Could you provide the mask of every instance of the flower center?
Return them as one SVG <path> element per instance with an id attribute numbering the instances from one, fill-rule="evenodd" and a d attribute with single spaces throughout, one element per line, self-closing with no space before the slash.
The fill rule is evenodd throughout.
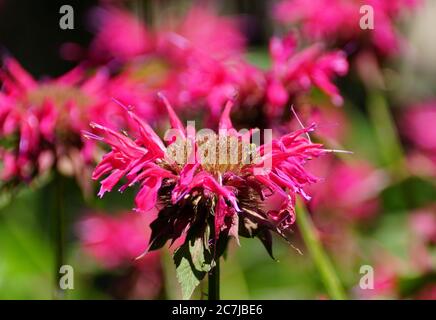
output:
<path id="1" fill-rule="evenodd" d="M 36 89 L 31 91 L 27 95 L 27 101 L 33 105 L 39 106 L 49 99 L 58 107 L 63 107 L 66 103 L 74 101 L 79 107 L 83 107 L 87 105 L 91 102 L 91 99 L 78 88 L 70 86 L 55 84 L 43 84 Z"/>
<path id="2" fill-rule="evenodd" d="M 223 135 L 209 132 L 206 134 L 201 134 L 196 136 L 196 158 L 192 157 L 193 144 L 190 140 L 178 139 L 167 148 L 167 157 L 180 166 L 191 163 L 199 162 L 203 169 L 215 175 L 221 175 L 227 172 L 232 172 L 236 174 L 240 174 L 244 166 L 254 163 L 258 156 L 256 150 L 256 145 L 247 141 L 243 141 L 239 138 L 235 136 Z"/>

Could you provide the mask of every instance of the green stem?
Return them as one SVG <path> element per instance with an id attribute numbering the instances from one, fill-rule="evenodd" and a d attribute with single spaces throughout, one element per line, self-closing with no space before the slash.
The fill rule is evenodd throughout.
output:
<path id="1" fill-rule="evenodd" d="M 345 292 L 335 271 L 332 263 L 324 250 L 318 237 L 316 228 L 313 223 L 304 205 L 300 200 L 297 205 L 297 219 L 299 228 L 306 246 L 320 274 L 322 280 L 330 297 L 335 300 L 342 300 L 346 299 Z"/>
<path id="2" fill-rule="evenodd" d="M 372 89 L 369 93 L 367 107 L 371 121 L 375 131 L 378 147 L 383 163 L 394 173 L 398 176 L 401 177 L 406 174 L 405 169 L 404 154 L 395 123 L 391 114 L 388 103 L 383 93 L 378 90 Z"/>
<path id="3" fill-rule="evenodd" d="M 215 261 L 215 265 L 208 274 L 208 300 L 219 300 L 220 298 L 220 281 L 219 283 L 220 275 L 220 262 L 218 257 Z"/>
<path id="4" fill-rule="evenodd" d="M 54 299 L 63 299 L 65 296 L 64 291 L 60 287 L 60 282 L 61 276 L 60 269 L 63 264 L 64 266 L 64 242 L 65 230 L 64 207 L 64 186 L 63 179 L 60 174 L 56 173 L 55 180 L 55 196 L 56 196 L 54 209 L 53 212 L 53 223 L 52 225 L 55 254 L 54 277 L 54 292 L 53 290 Z"/>

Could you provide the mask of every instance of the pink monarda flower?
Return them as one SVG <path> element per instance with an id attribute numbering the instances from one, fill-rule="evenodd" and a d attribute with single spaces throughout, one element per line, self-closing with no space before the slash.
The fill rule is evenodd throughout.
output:
<path id="1" fill-rule="evenodd" d="M 379 208 L 378 193 L 387 185 L 387 178 L 382 172 L 378 171 L 369 163 L 362 161 L 355 163 L 346 163 L 333 160 L 329 163 L 325 161 L 313 170 L 318 176 L 323 178 L 323 183 L 315 185 L 311 190 L 313 198 L 309 206 L 316 211 L 326 211 L 337 214 L 343 218 L 352 221 L 357 221 L 368 220 L 378 213 Z M 335 198 L 335 201 L 330 200 Z"/>
<path id="2" fill-rule="evenodd" d="M 414 232 L 421 239 L 426 243 L 436 244 L 436 205 L 434 205 L 429 207 L 417 210 L 411 215 L 410 221 L 411 227 Z"/>
<path id="3" fill-rule="evenodd" d="M 176 73 L 172 77 L 170 83 L 166 86 L 164 90 L 170 101 L 175 102 L 176 109 L 185 112 L 191 110 L 195 110 L 195 112 L 206 112 L 208 117 L 211 122 L 216 124 L 222 111 L 222 107 L 228 99 L 237 93 L 237 103 L 245 108 L 253 107 L 263 98 L 265 85 L 265 78 L 263 73 L 258 69 L 239 58 L 225 60 L 216 60 L 197 51 L 189 54 L 195 59 L 187 61 L 185 65 Z"/>
<path id="4" fill-rule="evenodd" d="M 147 53 L 153 50 L 155 42 L 153 35 L 142 22 L 130 13 L 112 6 L 106 8 L 100 7 L 96 9 L 91 13 L 92 21 L 95 26 L 97 33 L 90 47 L 90 60 L 97 62 L 107 62 L 108 60 L 115 59 L 119 61 L 126 61 Z"/>
<path id="5" fill-rule="evenodd" d="M 409 220 L 409 226 L 411 230 L 410 253 L 412 263 L 415 268 L 422 272 L 427 272 L 431 273 L 434 269 L 434 260 L 432 254 L 432 249 L 436 242 L 436 205 L 433 204 L 427 207 L 418 209 L 411 212 Z"/>
<path id="6" fill-rule="evenodd" d="M 338 88 L 333 84 L 332 79 L 335 75 L 344 76 L 348 71 L 348 64 L 345 54 L 341 51 L 325 52 L 321 45 L 314 45 L 299 52 L 297 51 L 295 38 L 291 35 L 284 38 L 272 38 L 270 42 L 270 53 L 272 61 L 272 68 L 267 76 L 268 82 L 266 92 L 266 100 L 272 112 L 278 111 L 282 111 L 289 102 L 290 97 L 302 91 L 308 91 L 312 88 L 318 88 L 331 98 L 333 105 L 341 105 L 343 100 L 339 93 Z"/>
<path id="7" fill-rule="evenodd" d="M 136 16 L 128 11 L 110 5 L 99 7 L 91 13 L 91 23 L 95 25 L 96 35 L 91 44 L 88 55 L 89 59 L 95 63 L 105 63 L 113 60 L 124 63 L 148 55 L 157 55 L 164 56 L 168 59 L 180 59 L 185 60 L 191 58 L 184 51 L 174 50 L 173 42 L 182 47 L 188 46 L 200 50 L 205 54 L 218 59 L 222 59 L 241 54 L 245 44 L 245 39 L 239 28 L 239 23 L 236 18 L 219 16 L 214 9 L 206 6 L 194 6 L 182 17 L 170 16 L 164 20 L 171 23 L 162 23 L 154 29 L 148 28 L 140 16 Z M 66 48 L 75 48 L 70 43 Z"/>
<path id="8" fill-rule="evenodd" d="M 432 177 L 436 177 L 436 130 L 433 124 L 436 122 L 436 101 L 427 101 L 407 108 L 401 116 L 400 121 L 401 132 L 410 144 L 410 149 L 407 155 L 409 169 L 416 175 Z"/>
<path id="9" fill-rule="evenodd" d="M 402 132 L 414 145 L 416 147 L 421 150 L 432 154 L 436 154 L 436 129 L 434 125 L 436 118 L 436 101 L 430 101 L 412 106 L 407 108 L 402 118 Z"/>
<path id="10" fill-rule="evenodd" d="M 338 108 L 330 108 L 322 106 L 320 107 L 315 107 L 311 105 L 308 105 L 308 114 L 305 118 L 301 107 L 299 107 L 299 116 L 302 115 L 304 119 L 309 119 L 304 121 L 304 123 L 309 123 L 314 122 L 318 124 L 317 132 L 317 136 L 322 137 L 322 141 L 328 141 L 330 145 L 340 145 L 345 138 L 348 132 L 350 132 L 350 123 L 348 123 L 348 120 L 342 109 Z"/>
<path id="11" fill-rule="evenodd" d="M 145 256 L 144 259 L 137 259 L 147 248 L 147 243 L 150 232 L 149 226 L 150 220 L 150 216 L 144 215 L 140 215 L 130 212 L 114 215 L 110 215 L 106 213 L 90 213 L 80 220 L 77 226 L 77 230 L 83 249 L 91 256 L 100 263 L 107 268 L 116 268 L 124 265 L 141 264 L 156 260 L 160 255 L 157 253 Z"/>
<path id="12" fill-rule="evenodd" d="M 136 259 L 147 249 L 147 242 L 151 231 L 149 227 L 150 216 L 144 215 L 140 215 L 130 212 L 123 212 L 116 215 L 108 215 L 107 213 L 93 212 L 84 216 L 77 224 L 77 231 L 80 241 L 82 249 L 108 271 L 117 270 L 117 274 L 122 273 L 122 276 L 115 279 L 111 293 L 117 297 L 143 299 L 152 299 L 157 297 L 163 286 L 163 276 L 159 252 L 153 252 L 139 259 Z"/>
<path id="13" fill-rule="evenodd" d="M 19 181 L 28 181 L 55 166 L 64 174 L 76 174 L 83 177 L 86 163 L 90 163 L 93 158 L 94 143 L 82 138 L 80 133 L 90 121 L 89 117 L 96 118 L 102 121 L 107 100 L 101 93 L 107 78 L 105 72 L 97 72 L 92 78 L 85 78 L 83 70 L 77 68 L 56 79 L 38 82 L 19 65 L 17 61 L 7 57 L 4 62 L 4 66 L 0 74 L 2 85 L 0 93 L 0 138 L 3 143 L 0 152 L 2 167 L 0 174 L 2 182 L 9 183 L 15 183 Z"/>
<path id="14" fill-rule="evenodd" d="M 194 60 L 187 60 L 185 66 L 170 79 L 174 80 L 169 86 L 165 88 L 165 92 L 178 109 L 183 109 L 187 106 L 209 106 L 210 116 L 217 122 L 223 106 L 229 97 L 237 93 L 236 104 L 242 108 L 237 108 L 244 120 L 251 119 L 254 114 L 261 114 L 266 117 L 262 122 L 275 120 L 283 116 L 287 107 L 293 102 L 298 103 L 299 98 L 309 97 L 311 89 L 318 88 L 336 105 L 340 105 L 343 99 L 333 81 L 336 76 L 344 76 L 348 70 L 348 65 L 345 55 L 342 51 L 335 51 L 325 52 L 321 46 L 317 45 L 298 51 L 296 47 L 296 40 L 291 36 L 283 38 L 273 38 L 270 43 L 270 54 L 272 62 L 272 69 L 265 71 L 251 65 L 240 57 L 224 60 L 213 59 L 192 48 L 188 53 Z"/>
<path id="15" fill-rule="evenodd" d="M 173 36 L 180 37 L 182 42 L 186 42 L 190 46 L 199 49 L 205 54 L 216 59 L 225 59 L 233 56 L 242 54 L 245 47 L 246 40 L 240 29 L 240 23 L 237 18 L 229 16 L 220 16 L 212 6 L 204 6 L 198 5 L 191 8 L 184 17 L 180 18 L 169 19 L 169 21 L 176 20 L 177 24 L 171 23 L 162 25 L 157 36 L 161 45 L 165 45 L 165 41 L 177 41 Z"/>
<path id="16" fill-rule="evenodd" d="M 392 0 L 388 1 L 382 0 L 351 0 L 347 1 L 341 0 L 285 0 L 280 2 L 274 7 L 273 12 L 276 19 L 282 23 L 300 25 L 303 35 L 311 41 L 317 41 L 322 40 L 328 43 L 333 43 L 341 45 L 358 40 L 361 46 L 370 46 L 374 48 L 383 55 L 390 55 L 398 51 L 401 45 L 402 39 L 398 34 L 395 27 L 395 23 L 401 14 L 414 7 L 419 2 L 414 0 Z M 361 28 L 359 23 L 362 16 L 359 9 L 364 5 L 368 5 L 372 7 L 374 12 L 374 29 L 369 30 L 365 30 Z"/>
<path id="17" fill-rule="evenodd" d="M 228 101 L 219 121 L 219 134 L 208 130 L 206 135 L 196 133 L 192 125 L 185 128 L 165 98 L 161 96 L 167 108 L 172 128 L 166 136 L 167 145 L 154 132 L 149 125 L 137 117 L 132 110 L 125 111 L 137 122 L 139 136 L 133 139 L 96 123 L 91 125 L 101 136 L 85 133 L 86 137 L 103 141 L 113 149 L 103 157 L 93 174 L 93 179 L 98 180 L 106 176 L 101 182 L 100 197 L 112 189 L 122 178 L 126 178 L 120 191 L 139 183 L 139 190 L 135 199 L 135 211 L 146 212 L 158 206 L 160 210 L 159 217 L 152 224 L 153 232 L 149 248 L 154 249 L 162 247 L 168 239 L 174 241 L 186 233 L 188 239 L 206 237 L 208 225 L 214 227 L 215 233 L 209 237 L 211 241 L 231 235 L 238 239 L 238 235 L 250 237 L 258 236 L 269 248 L 271 240 L 270 229 L 282 235 L 295 221 L 295 203 L 297 194 L 309 199 L 302 187 L 308 184 L 314 183 L 318 180 L 304 169 L 304 163 L 327 152 L 321 145 L 310 142 L 304 135 L 313 130 L 315 125 L 285 135 L 257 147 L 249 139 L 258 131 L 250 130 L 244 133 L 237 132 L 233 127 L 230 118 L 230 113 L 233 102 Z M 277 196 L 277 208 L 265 211 L 261 209 L 263 201 L 273 195 Z"/>
<path id="18" fill-rule="evenodd" d="M 237 18 L 218 15 L 212 6 L 194 6 L 182 17 L 172 16 L 152 31 L 142 21 L 130 12 L 110 7 L 97 9 L 94 16 L 99 26 L 98 31 L 90 47 L 88 58 L 95 64 L 107 63 L 110 67 L 117 66 L 117 62 L 122 65 L 121 71 L 111 83 L 110 94 L 127 105 L 132 105 L 141 110 L 140 105 L 153 100 L 157 91 L 163 91 L 178 111 L 192 110 L 197 113 L 208 107 L 211 120 L 216 123 L 225 101 L 237 91 L 241 103 L 252 105 L 259 100 L 263 91 L 264 75 L 256 68 L 247 64 L 242 58 L 245 40 L 239 29 Z"/>

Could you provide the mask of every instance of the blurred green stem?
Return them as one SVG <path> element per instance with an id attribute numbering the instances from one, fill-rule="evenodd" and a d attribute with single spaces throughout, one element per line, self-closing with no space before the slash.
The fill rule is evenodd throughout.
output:
<path id="1" fill-rule="evenodd" d="M 208 274 L 208 300 L 219 300 L 220 292 L 220 285 L 219 281 L 220 277 L 220 265 L 219 256 L 215 261 L 215 265 L 210 271 Z"/>
<path id="2" fill-rule="evenodd" d="M 177 281 L 173 281 L 176 277 L 176 272 L 172 255 L 167 249 L 162 250 L 161 259 L 163 265 L 165 292 L 165 299 L 172 300 L 181 300 L 182 297 L 179 286 L 177 285 Z"/>
<path id="3" fill-rule="evenodd" d="M 55 253 L 54 280 L 54 299 L 60 299 L 64 298 L 64 291 L 60 287 L 60 280 L 61 276 L 60 269 L 63 264 L 64 266 L 64 249 L 65 223 L 64 210 L 65 206 L 64 199 L 64 184 L 63 177 L 58 173 L 56 173 L 55 180 L 55 203 L 53 213 L 53 222 L 52 227 Z"/>
<path id="4" fill-rule="evenodd" d="M 370 89 L 369 93 L 367 107 L 371 121 L 375 131 L 379 150 L 380 150 L 380 155 L 384 164 L 394 173 L 401 178 L 406 174 L 405 169 L 404 156 L 402 147 L 396 127 L 390 111 L 388 103 L 384 94 L 380 90 L 374 89 Z"/>
<path id="5" fill-rule="evenodd" d="M 299 228 L 306 246 L 320 274 L 322 280 L 330 297 L 335 300 L 342 300 L 346 299 L 345 292 L 335 271 L 332 263 L 323 248 L 318 236 L 317 231 L 309 215 L 303 202 L 299 201 L 297 204 L 297 219 Z"/>
<path id="6" fill-rule="evenodd" d="M 220 258 L 219 256 L 215 258 L 215 265 L 208 273 L 208 300 L 219 300 L 220 292 Z M 215 239 L 215 226 L 214 219 L 213 219 L 210 224 L 210 235 L 211 239 Z M 216 239 L 214 246 L 214 252 L 216 252 L 217 241 Z"/>

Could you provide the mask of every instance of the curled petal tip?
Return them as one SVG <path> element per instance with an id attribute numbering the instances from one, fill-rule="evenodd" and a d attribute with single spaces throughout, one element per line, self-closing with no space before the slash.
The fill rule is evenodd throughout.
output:
<path id="1" fill-rule="evenodd" d="M 168 101 L 165 95 L 162 91 L 157 92 L 157 97 L 165 102 L 166 102 Z"/>
<path id="2" fill-rule="evenodd" d="M 135 261 L 137 261 L 143 258 L 149 251 L 148 249 L 146 250 L 140 255 L 135 258 Z"/>
<path id="3" fill-rule="evenodd" d="M 229 129 L 233 128 L 233 126 L 230 118 L 230 114 L 232 109 L 234 105 L 234 100 L 230 99 L 229 99 L 226 104 L 220 118 L 219 123 L 219 128 L 222 129 Z"/>
<path id="4" fill-rule="evenodd" d="M 123 103 L 117 99 L 113 97 L 110 99 L 115 103 L 120 106 L 127 111 L 132 111 L 133 109 L 134 108 L 130 105 L 127 105 L 127 106 Z"/>
<path id="5" fill-rule="evenodd" d="M 337 153 L 350 154 L 354 154 L 354 152 L 346 150 L 336 149 L 324 149 L 325 152 L 332 153 Z"/>
<path id="6" fill-rule="evenodd" d="M 99 140 L 100 141 L 104 140 L 105 139 L 88 131 L 84 130 L 81 131 L 82 136 L 86 138 L 87 139 Z"/>
<path id="7" fill-rule="evenodd" d="M 176 129 L 180 130 L 181 133 L 185 134 L 185 130 L 182 123 L 175 112 L 165 95 L 160 91 L 156 94 L 162 101 L 166 108 L 170 119 L 171 126 Z"/>
<path id="8" fill-rule="evenodd" d="M 107 128 L 95 122 L 90 122 L 90 124 L 89 124 L 91 128 L 96 129 L 97 129 L 105 131 Z"/>
<path id="9" fill-rule="evenodd" d="M 235 88 L 232 89 L 234 90 L 230 93 L 228 97 L 229 99 L 230 100 L 234 102 L 236 101 L 239 95 L 239 93 L 237 89 Z"/>
<path id="10" fill-rule="evenodd" d="M 156 95 L 157 95 L 157 96 L 164 104 L 168 109 L 172 109 L 171 104 L 170 104 L 168 99 L 165 94 L 161 91 L 158 91 Z"/>

